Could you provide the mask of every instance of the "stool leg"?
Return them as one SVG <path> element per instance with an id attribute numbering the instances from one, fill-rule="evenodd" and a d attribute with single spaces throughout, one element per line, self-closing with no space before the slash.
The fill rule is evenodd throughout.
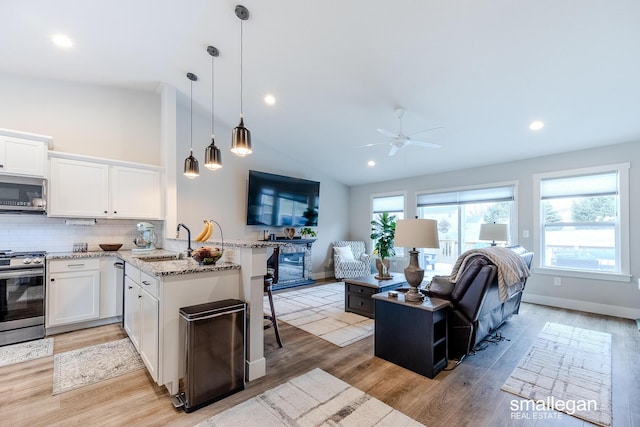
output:
<path id="1" fill-rule="evenodd" d="M 270 286 L 267 293 L 271 310 L 271 318 L 272 324 L 274 328 L 276 339 L 279 346 L 279 347 L 283 347 L 283 345 L 280 337 L 275 311 L 274 304 L 272 296 L 271 288 Z"/>

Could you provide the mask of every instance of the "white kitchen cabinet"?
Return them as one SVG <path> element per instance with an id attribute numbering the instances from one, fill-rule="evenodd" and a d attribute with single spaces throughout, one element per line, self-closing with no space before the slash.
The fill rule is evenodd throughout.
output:
<path id="1" fill-rule="evenodd" d="M 158 167 L 130 164 L 123 165 L 113 161 L 85 157 L 61 153 L 50 152 L 49 156 L 50 160 L 49 187 L 49 202 L 48 215 L 54 217 L 69 217 L 131 219 L 162 219 L 162 206 L 161 173 Z"/>
<path id="2" fill-rule="evenodd" d="M 123 218 L 157 219 L 161 218 L 160 187 L 160 175 L 157 171 L 118 166 L 113 166 L 110 171 L 111 183 L 111 203 L 112 215 Z"/>
<path id="3" fill-rule="evenodd" d="M 157 298 L 146 290 L 158 289 L 156 279 L 149 276 L 129 264 L 125 264 L 125 287 L 124 328 L 140 355 L 152 378 L 157 381 L 158 375 L 159 302 Z"/>
<path id="4" fill-rule="evenodd" d="M 61 158 L 50 158 L 48 216 L 86 217 L 109 217 L 109 166 L 104 164 Z"/>
<path id="5" fill-rule="evenodd" d="M 49 261 L 48 274 L 46 326 L 56 326 L 88 321 L 100 318 L 100 263 L 98 259 L 70 259 L 68 260 L 55 260 Z"/>
<path id="6" fill-rule="evenodd" d="M 45 136 L 0 129 L 0 174 L 6 174 L 39 177 L 44 178 L 46 174 L 46 161 L 48 145 L 51 141 L 51 138 Z"/>
<path id="7" fill-rule="evenodd" d="M 123 316 L 123 269 L 124 263 L 116 257 L 102 257 L 100 260 L 100 319 Z"/>

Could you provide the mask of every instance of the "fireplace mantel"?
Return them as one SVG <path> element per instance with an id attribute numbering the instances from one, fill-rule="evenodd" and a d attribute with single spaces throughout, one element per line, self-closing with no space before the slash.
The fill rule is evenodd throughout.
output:
<path id="1" fill-rule="evenodd" d="M 273 289 L 275 290 L 311 284 L 315 282 L 311 277 L 312 261 L 312 246 L 316 239 L 278 239 L 272 254 L 267 261 L 267 267 L 274 270 L 274 282 Z"/>

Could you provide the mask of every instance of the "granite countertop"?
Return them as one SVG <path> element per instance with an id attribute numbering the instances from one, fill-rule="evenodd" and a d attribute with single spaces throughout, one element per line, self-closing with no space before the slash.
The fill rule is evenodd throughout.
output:
<path id="1" fill-rule="evenodd" d="M 214 265 L 201 265 L 191 258 L 183 259 L 177 259 L 179 252 L 158 249 L 153 251 L 137 252 L 127 250 L 121 251 L 102 251 L 80 252 L 68 252 L 48 253 L 46 257 L 48 260 L 92 258 L 115 256 L 133 265 L 149 274 L 156 276 L 168 276 L 228 270 L 240 269 L 240 265 L 227 262 L 219 262 Z M 152 262 L 144 261 L 145 258 L 166 258 L 166 260 L 154 261 Z"/>

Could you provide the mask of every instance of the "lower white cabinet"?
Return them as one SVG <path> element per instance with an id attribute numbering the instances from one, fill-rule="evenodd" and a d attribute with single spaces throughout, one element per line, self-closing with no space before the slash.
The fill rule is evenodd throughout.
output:
<path id="1" fill-rule="evenodd" d="M 47 315 L 47 326 L 56 326 L 98 319 L 100 315 L 100 259 L 70 259 L 49 261 L 49 281 L 47 289 L 48 298 Z"/>
<path id="2" fill-rule="evenodd" d="M 158 339 L 159 303 L 157 298 L 147 291 L 157 289 L 157 280 L 127 263 L 125 269 L 124 296 L 124 328 L 143 360 L 152 378 L 157 381 L 158 375 Z"/>
<path id="3" fill-rule="evenodd" d="M 123 268 L 124 264 L 118 257 L 102 257 L 100 260 L 100 318 L 102 319 L 123 316 Z"/>

